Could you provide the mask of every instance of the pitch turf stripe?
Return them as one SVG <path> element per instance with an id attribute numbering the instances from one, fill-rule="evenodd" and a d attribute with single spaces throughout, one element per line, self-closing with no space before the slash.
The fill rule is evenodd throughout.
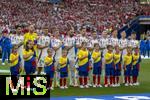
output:
<path id="1" fill-rule="evenodd" d="M 0 73 L 10 73 L 10 70 L 0 70 Z"/>

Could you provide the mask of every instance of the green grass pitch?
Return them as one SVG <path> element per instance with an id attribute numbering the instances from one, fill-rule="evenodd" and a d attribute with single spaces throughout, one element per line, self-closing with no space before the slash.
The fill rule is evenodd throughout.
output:
<path id="1" fill-rule="evenodd" d="M 121 87 L 112 87 L 104 88 L 106 87 L 100 88 L 95 88 L 91 87 L 87 89 L 81 89 L 78 87 L 69 87 L 68 89 L 62 90 L 58 88 L 55 88 L 55 90 L 51 91 L 51 95 L 52 97 L 59 96 L 87 96 L 91 95 L 89 96 L 96 95 L 101 95 L 118 94 L 127 94 L 134 93 L 132 94 L 137 93 L 150 93 L 150 59 L 148 60 L 142 60 L 141 65 L 139 79 L 140 85 L 138 86 L 132 86 L 126 87 L 122 85 Z M 0 65 L 0 69 L 2 70 L 2 69 L 4 70 L 5 68 L 5 70 L 9 69 L 8 65 L 4 66 Z M 6 76 L 6 73 L 2 73 L 5 74 Z M 103 80 L 103 77 L 102 75 L 102 79 Z M 104 82 L 102 81 L 102 83 Z"/>

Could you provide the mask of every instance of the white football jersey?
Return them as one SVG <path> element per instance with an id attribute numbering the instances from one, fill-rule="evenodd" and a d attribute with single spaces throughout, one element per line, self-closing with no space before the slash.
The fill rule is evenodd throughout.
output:
<path id="1" fill-rule="evenodd" d="M 75 42 L 75 38 L 73 37 L 65 37 L 63 40 L 64 46 L 73 46 Z"/>
<path id="2" fill-rule="evenodd" d="M 105 48 L 105 50 L 109 42 L 109 39 L 107 38 L 100 38 L 99 40 L 99 44 L 101 48 Z"/>
<path id="3" fill-rule="evenodd" d="M 62 45 L 62 41 L 61 40 L 54 37 L 51 39 L 51 46 L 54 47 L 60 47 L 58 46 Z M 56 51 L 55 52 L 55 59 L 59 59 L 60 56 L 61 58 L 62 51 L 62 47 L 61 47 Z"/>
<path id="4" fill-rule="evenodd" d="M 18 36 L 17 37 L 17 42 L 20 43 L 24 41 L 24 36 L 20 35 Z"/>
<path id="5" fill-rule="evenodd" d="M 78 36 L 76 36 L 76 45 L 77 45 L 81 46 L 82 42 L 87 42 L 88 41 L 87 38 L 80 35 Z"/>
<path id="6" fill-rule="evenodd" d="M 87 40 L 87 47 L 89 48 L 93 48 L 94 46 L 92 42 L 92 37 L 89 37 Z"/>
<path id="7" fill-rule="evenodd" d="M 16 35 L 16 40 L 17 44 L 19 44 L 23 42 L 24 40 L 24 36 L 22 35 Z M 23 48 L 23 44 L 22 46 L 20 46 L 18 51 L 21 52 L 22 52 Z"/>
<path id="8" fill-rule="evenodd" d="M 75 58 L 75 47 L 74 49 L 75 41 L 75 37 L 68 37 L 66 38 L 68 42 L 67 43 L 68 46 L 73 47 L 68 51 L 68 55 L 67 55 L 69 59 L 74 60 Z"/>
<path id="9" fill-rule="evenodd" d="M 51 37 L 42 35 L 40 36 L 39 37 L 37 43 L 39 45 L 44 46 L 48 45 L 49 47 L 50 43 L 50 38 Z M 43 57 L 43 58 L 47 56 L 47 51 L 48 47 L 43 49 L 42 48 L 42 53 L 41 57 Z"/>
<path id="10" fill-rule="evenodd" d="M 92 39 L 91 41 L 94 48 L 94 44 L 96 43 L 99 43 L 98 40 L 99 39 Z"/>
<path id="11" fill-rule="evenodd" d="M 128 45 L 128 40 L 126 39 L 120 39 L 119 42 L 119 46 L 122 48 L 126 48 Z"/>
<path id="12" fill-rule="evenodd" d="M 119 45 L 119 41 L 118 38 L 114 38 L 112 37 L 110 38 L 112 46 L 114 46 Z"/>
<path id="13" fill-rule="evenodd" d="M 129 43 L 132 47 L 133 48 L 139 47 L 139 41 L 137 40 L 130 40 Z"/>

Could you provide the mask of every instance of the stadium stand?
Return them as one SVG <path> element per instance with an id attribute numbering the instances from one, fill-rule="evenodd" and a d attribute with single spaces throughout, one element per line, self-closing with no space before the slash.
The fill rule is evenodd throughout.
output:
<path id="1" fill-rule="evenodd" d="M 139 1 L 137 0 L 23 0 L 25 1 L 19 0 L 0 0 L 0 10 L 1 8 L 0 17 L 0 33 L 1 33 L 3 29 L 7 29 L 10 33 L 10 31 L 14 31 L 15 26 L 19 24 L 24 26 L 25 29 L 27 25 L 31 24 L 35 24 L 37 32 L 37 33 L 41 33 L 42 28 L 48 28 L 50 33 L 54 27 L 57 27 L 60 31 L 61 33 L 65 33 L 72 27 L 74 27 L 76 32 L 77 33 L 79 29 L 83 26 L 87 27 L 89 31 L 97 30 L 97 31 L 100 35 L 102 31 L 106 30 L 111 33 L 111 31 L 115 28 L 121 29 L 119 31 L 118 37 L 120 37 L 120 33 L 125 30 L 127 32 L 127 36 L 131 34 L 133 31 L 137 32 L 137 39 L 140 39 L 140 33 L 139 29 L 141 23 L 138 23 L 140 18 L 140 20 L 145 16 L 149 16 L 150 14 L 150 6 L 148 5 L 141 5 Z M 146 33 L 146 28 L 144 32 Z M 144 16 L 139 16 L 139 15 L 143 15 Z"/>
<path id="2" fill-rule="evenodd" d="M 45 2 L 41 2 L 34 0 L 24 0 L 26 1 L 18 0 L 1 0 L 0 2 L 0 6 L 1 10 L 0 15 L 1 22 L 3 22 L 2 26 L 8 25 L 12 27 L 19 23 L 33 23 L 35 24 L 37 28 L 47 27 L 51 30 L 54 26 L 58 27 L 61 30 L 65 30 L 67 29 L 69 25 L 79 27 L 77 26 L 84 25 L 89 26 L 93 28 L 93 27 L 101 32 L 102 31 L 106 29 L 110 29 L 110 30 L 115 27 L 116 27 L 120 28 L 124 26 L 132 19 L 138 16 L 139 15 L 150 15 L 149 9 L 150 9 L 147 5 L 140 5 L 138 1 L 136 0 L 87 0 L 65 0 L 58 5 L 54 5 L 50 3 Z M 53 1 L 55 0 L 51 0 L 49 1 Z M 59 1 L 61 0 L 56 0 Z"/>

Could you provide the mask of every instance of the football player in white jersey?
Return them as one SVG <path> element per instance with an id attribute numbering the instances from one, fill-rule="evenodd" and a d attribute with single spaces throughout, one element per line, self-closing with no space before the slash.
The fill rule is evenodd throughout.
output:
<path id="1" fill-rule="evenodd" d="M 139 47 L 139 42 L 140 41 L 136 40 L 136 33 L 134 31 L 131 35 L 131 38 L 130 43 L 132 47 L 132 49 L 136 49 L 134 48 Z"/>
<path id="2" fill-rule="evenodd" d="M 51 46 L 52 48 L 55 52 L 55 57 L 54 55 L 55 60 L 55 64 L 54 64 L 56 68 L 54 69 L 56 69 L 55 78 L 55 84 L 54 84 L 56 87 L 59 86 L 59 72 L 58 74 L 57 70 L 59 67 L 59 62 L 58 64 L 59 60 L 59 59 L 62 55 L 62 40 L 59 38 L 61 38 L 60 35 L 59 30 L 54 30 L 56 31 L 52 34 L 55 36 L 51 39 Z"/>
<path id="3" fill-rule="evenodd" d="M 112 33 L 112 35 L 110 39 L 113 47 L 116 47 L 114 46 L 119 45 L 119 41 L 117 35 L 118 35 L 118 31 L 115 29 Z"/>
<path id="4" fill-rule="evenodd" d="M 68 52 L 68 56 L 67 54 L 70 63 L 69 68 L 70 69 L 69 72 L 70 85 L 73 86 L 77 86 L 76 74 L 75 76 L 76 72 L 75 65 L 75 43 L 74 30 L 70 29 L 72 30 L 68 31 L 68 33 L 66 37 L 64 39 L 64 46 L 67 50 Z"/>
<path id="5" fill-rule="evenodd" d="M 94 44 L 97 43 L 98 43 L 97 35 L 96 31 L 93 31 L 91 36 L 88 36 L 87 34 L 87 41 L 88 39 L 87 44 L 87 49 L 88 49 L 90 54 L 89 67 L 89 76 L 88 85 L 91 86 L 92 86 L 92 81 L 93 83 L 92 78 L 93 77 L 89 77 L 93 75 L 93 68 L 92 70 L 93 66 L 93 61 L 91 56 L 94 48 Z"/>
<path id="6" fill-rule="evenodd" d="M 99 41 L 100 48 L 102 51 L 102 60 L 103 64 L 102 62 L 102 68 L 105 68 L 105 62 L 104 55 L 106 54 L 107 50 L 107 46 L 109 41 L 108 34 L 106 31 L 103 31 L 101 37 L 101 39 L 100 37 L 98 41 Z"/>
<path id="7" fill-rule="evenodd" d="M 126 49 L 128 45 L 128 39 L 126 39 L 126 32 L 124 30 L 121 34 L 121 39 L 119 39 L 119 45 L 122 51 L 122 56 L 123 56 L 127 53 Z"/>
<path id="8" fill-rule="evenodd" d="M 21 66 L 24 67 L 24 61 L 22 52 L 23 50 L 23 45 L 24 37 L 22 32 L 22 28 L 19 26 L 17 26 L 16 29 L 16 39 L 18 47 L 18 52 L 21 58 Z"/>
<path id="9" fill-rule="evenodd" d="M 127 48 L 129 44 L 128 43 L 128 39 L 126 37 L 126 32 L 124 30 L 121 34 L 121 38 L 119 40 L 119 46 L 121 50 L 122 60 L 124 61 L 123 57 L 124 59 L 124 55 L 126 55 L 127 53 Z M 123 84 L 124 82 L 126 80 L 123 80 Z M 124 65 L 124 63 L 121 64 Z M 123 77 L 123 79 L 124 79 L 124 78 Z"/>
<path id="10" fill-rule="evenodd" d="M 75 68 L 78 68 L 78 64 L 77 61 L 78 63 L 77 54 L 78 50 L 81 48 L 82 44 L 82 42 L 87 42 L 86 33 L 86 28 L 83 28 L 83 26 L 80 30 L 80 31 L 75 37 Z M 75 76 L 76 79 L 74 80 L 77 80 L 77 77 L 76 76 L 78 76 L 77 71 L 75 71 Z"/>
<path id="11" fill-rule="evenodd" d="M 87 42 L 86 34 L 86 30 L 87 29 L 83 28 L 81 30 L 80 28 L 80 33 L 76 35 L 76 46 L 79 50 L 81 47 L 82 42 Z"/>
<path id="12" fill-rule="evenodd" d="M 92 37 L 93 36 L 91 41 L 92 43 L 92 48 L 94 48 L 94 44 L 98 43 L 98 36 L 96 32 L 95 31 L 92 33 Z"/>
<path id="13" fill-rule="evenodd" d="M 106 31 L 103 31 L 102 34 L 101 38 L 99 38 L 99 44 L 102 50 L 102 56 L 103 54 L 102 58 L 104 62 L 103 56 L 104 58 L 104 56 L 107 51 L 107 47 L 109 40 L 108 35 Z"/>
<path id="14" fill-rule="evenodd" d="M 44 60 L 47 55 L 47 50 L 50 46 L 50 38 L 48 34 L 47 29 L 44 29 L 43 32 L 39 37 L 37 42 L 37 46 L 39 50 L 38 55 L 39 53 L 38 58 L 38 62 L 37 60 L 38 64 L 37 62 L 38 70 L 37 74 L 43 74 L 41 73 L 43 66 L 44 68 Z"/>

